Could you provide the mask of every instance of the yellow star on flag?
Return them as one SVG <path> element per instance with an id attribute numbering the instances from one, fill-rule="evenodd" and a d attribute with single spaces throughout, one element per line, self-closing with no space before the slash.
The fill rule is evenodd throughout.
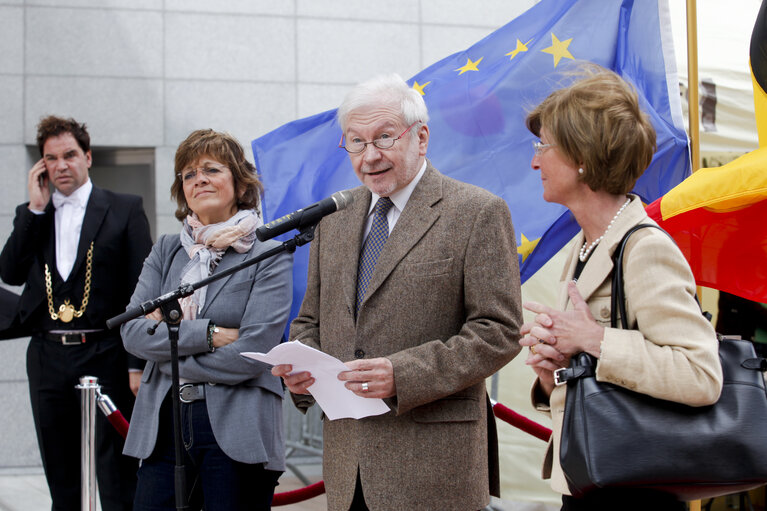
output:
<path id="1" fill-rule="evenodd" d="M 522 43 L 519 39 L 517 39 L 516 48 L 510 52 L 504 55 L 509 56 L 511 61 L 518 53 L 528 51 L 527 45 L 531 43 L 532 39 L 526 43 Z"/>
<path id="2" fill-rule="evenodd" d="M 530 255 L 537 245 L 540 240 L 540 238 L 531 241 L 526 238 L 524 234 L 521 234 L 521 242 L 518 247 L 518 254 L 522 255 L 522 261 L 524 262 L 526 258 Z"/>
<path id="3" fill-rule="evenodd" d="M 575 59 L 569 51 L 568 47 L 572 40 L 572 38 L 562 41 L 561 41 L 551 32 L 552 40 L 552 46 L 543 49 L 542 52 L 552 54 L 554 58 L 554 67 L 556 67 L 562 58 Z"/>
<path id="4" fill-rule="evenodd" d="M 425 95 L 424 88 L 431 83 L 430 81 L 423 84 L 419 84 L 416 80 L 412 87 L 414 89 L 420 93 L 420 95 L 424 96 Z"/>
<path id="5" fill-rule="evenodd" d="M 477 65 L 482 61 L 484 57 L 480 57 L 477 61 L 473 61 L 467 57 L 467 63 L 463 66 L 454 71 L 460 71 L 459 76 L 465 72 L 470 71 L 478 71 Z"/>

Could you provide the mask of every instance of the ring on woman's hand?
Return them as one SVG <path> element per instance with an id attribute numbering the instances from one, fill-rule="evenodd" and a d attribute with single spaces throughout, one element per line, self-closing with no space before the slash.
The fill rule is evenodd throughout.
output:
<path id="1" fill-rule="evenodd" d="M 530 346 L 530 352 L 534 355 L 536 355 L 537 354 L 535 350 L 535 346 Z"/>
<path id="2" fill-rule="evenodd" d="M 363 382 L 361 385 L 362 389 L 363 392 L 367 392 L 369 389 L 368 384 L 367 382 Z"/>

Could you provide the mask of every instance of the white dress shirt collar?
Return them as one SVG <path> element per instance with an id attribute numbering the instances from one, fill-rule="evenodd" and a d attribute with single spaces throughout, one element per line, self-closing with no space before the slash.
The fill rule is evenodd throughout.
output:
<path id="1" fill-rule="evenodd" d="M 93 186 L 89 178 L 84 184 L 67 196 L 63 195 L 57 189 L 52 196 L 52 200 L 56 209 L 54 219 L 55 223 L 56 261 L 57 269 L 63 280 L 67 280 L 73 268 L 75 262 L 83 223 L 87 205 Z"/>
<path id="2" fill-rule="evenodd" d="M 425 172 L 427 165 L 425 158 L 424 162 L 420 170 L 407 186 L 391 195 L 390 198 L 393 204 L 386 215 L 389 229 L 389 233 L 391 233 L 415 188 Z M 373 210 L 375 205 L 380 197 L 378 194 L 372 193 L 371 203 L 365 224 L 364 237 L 367 237 L 371 229 L 373 220 Z"/>
<path id="3" fill-rule="evenodd" d="M 55 189 L 52 195 L 52 200 L 55 208 L 57 209 L 66 203 L 77 206 L 84 209 L 87 205 L 93 186 L 91 180 L 87 179 L 85 183 L 75 190 L 68 196 Z"/>
<path id="4" fill-rule="evenodd" d="M 415 188 L 425 172 L 427 165 L 425 157 L 421 168 L 414 178 L 412 179 L 410 183 L 400 190 L 394 193 L 389 196 L 395 208 L 401 213 L 407 203 Z M 369 216 L 372 212 L 376 203 L 380 197 L 377 193 L 372 193 L 371 203 L 368 213 Z"/>

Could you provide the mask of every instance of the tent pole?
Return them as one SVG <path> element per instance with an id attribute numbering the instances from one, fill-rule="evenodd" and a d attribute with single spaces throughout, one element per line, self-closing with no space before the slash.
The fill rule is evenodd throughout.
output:
<path id="1" fill-rule="evenodd" d="M 688 84 L 688 111 L 689 127 L 688 131 L 691 145 L 691 159 L 692 173 L 701 167 L 700 154 L 699 100 L 699 89 L 697 43 L 697 13 L 695 0 L 687 0 L 687 38 Z"/>
<path id="2" fill-rule="evenodd" d="M 700 156 L 699 102 L 699 88 L 697 52 L 697 12 L 695 0 L 687 0 L 686 16 L 687 38 L 688 94 L 688 128 L 691 150 L 691 161 L 692 173 L 701 167 Z M 689 511 L 701 511 L 701 500 L 689 501 Z M 702 289 L 698 286 L 697 292 L 700 297 Z"/>

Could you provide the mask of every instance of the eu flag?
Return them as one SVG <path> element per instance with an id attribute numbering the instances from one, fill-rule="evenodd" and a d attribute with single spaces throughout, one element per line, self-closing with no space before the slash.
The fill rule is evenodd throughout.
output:
<path id="1" fill-rule="evenodd" d="M 540 176 L 530 168 L 534 136 L 525 129 L 525 115 L 552 91 L 565 85 L 563 70 L 580 61 L 592 61 L 618 73 L 637 88 L 643 110 L 648 113 L 657 132 L 658 149 L 651 164 L 633 190 L 648 204 L 686 178 L 690 171 L 687 139 L 683 126 L 668 10 L 665 0 L 544 0 L 464 51 L 453 54 L 420 72 L 408 82 L 423 95 L 430 113 L 430 140 L 427 156 L 440 172 L 462 181 L 478 185 L 504 198 L 509 205 L 517 236 L 522 282 L 528 279 L 579 230 L 566 208 L 543 201 Z M 341 132 L 333 110 L 287 124 L 251 142 L 256 163 L 266 187 L 264 210 L 267 222 L 340 191 L 360 185 L 344 150 L 337 147 Z M 296 252 L 294 276 L 294 316 L 301 303 L 305 289 L 308 250 Z"/>

